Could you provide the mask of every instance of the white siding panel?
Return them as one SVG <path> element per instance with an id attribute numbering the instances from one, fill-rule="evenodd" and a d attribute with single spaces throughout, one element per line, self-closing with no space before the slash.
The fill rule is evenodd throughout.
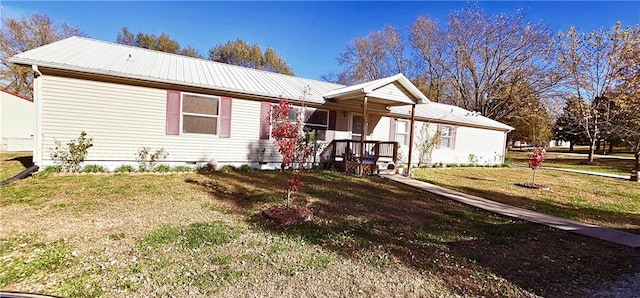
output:
<path id="1" fill-rule="evenodd" d="M 204 162 L 214 158 L 219 163 L 244 163 L 255 161 L 257 148 L 267 148 L 266 161 L 277 161 L 281 158 L 275 149 L 272 141 L 259 141 L 260 118 L 255 116 L 260 114 L 260 102 L 237 99 L 232 100 L 231 138 L 222 138 L 206 135 L 191 135 L 169 136 L 165 135 L 166 107 L 166 90 L 50 76 L 44 76 L 43 93 L 43 159 L 50 161 L 49 148 L 53 148 L 55 139 L 65 142 L 78 137 L 81 131 L 86 131 L 94 140 L 94 146 L 90 148 L 86 163 L 113 162 L 135 162 L 137 150 L 141 147 L 149 147 L 153 149 L 165 148 L 169 155 L 166 162 Z"/>

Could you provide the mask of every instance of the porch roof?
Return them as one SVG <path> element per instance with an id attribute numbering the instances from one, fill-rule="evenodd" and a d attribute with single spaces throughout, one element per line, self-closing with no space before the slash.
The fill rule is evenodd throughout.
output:
<path id="1" fill-rule="evenodd" d="M 378 102 L 388 106 L 403 106 L 413 104 L 424 104 L 429 103 L 428 98 L 401 73 L 393 76 L 372 81 L 359 84 L 336 89 L 329 92 L 324 95 L 324 99 L 336 101 L 367 98 L 372 102 Z"/>

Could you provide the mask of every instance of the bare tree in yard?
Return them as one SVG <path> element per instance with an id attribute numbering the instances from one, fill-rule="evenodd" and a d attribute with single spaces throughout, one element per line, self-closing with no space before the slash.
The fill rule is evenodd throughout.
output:
<path id="1" fill-rule="evenodd" d="M 529 103 L 525 100 L 533 95 L 541 99 L 549 99 L 564 76 L 557 70 L 556 50 L 550 29 L 540 23 L 527 23 L 523 13 L 488 16 L 477 8 L 469 6 L 461 10 L 448 15 L 447 28 L 440 28 L 436 22 L 426 18 L 418 18 L 411 28 L 411 43 L 416 53 L 416 58 L 422 62 L 420 71 L 442 101 L 462 107 L 466 109 L 479 112 L 483 115 L 498 120 L 505 119 Z"/>
<path id="2" fill-rule="evenodd" d="M 0 58 L 2 61 L 0 68 L 0 81 L 7 83 L 6 89 L 10 91 L 30 98 L 33 97 L 32 88 L 33 75 L 31 69 L 8 63 L 7 59 L 12 56 L 71 36 L 82 36 L 86 35 L 76 27 L 74 27 L 65 22 L 56 25 L 48 16 L 38 13 L 34 13 L 33 15 L 20 18 L 7 18 L 2 20 L 2 27 L 0 37 Z"/>
<path id="3" fill-rule="evenodd" d="M 404 55 L 404 41 L 398 30 L 389 25 L 385 25 L 381 31 L 371 32 L 368 36 L 355 38 L 347 46 L 345 52 L 341 53 L 338 58 L 338 62 L 344 68 L 330 81 L 336 81 L 341 84 L 350 85 L 383 78 L 400 73 L 406 73 L 410 68 L 410 62 Z"/>
<path id="4" fill-rule="evenodd" d="M 612 129 L 611 125 L 617 115 L 613 109 L 613 102 L 607 97 L 607 93 L 617 84 L 620 70 L 619 64 L 625 49 L 631 41 L 633 35 L 630 28 L 622 30 L 618 23 L 615 27 L 608 29 L 603 28 L 586 34 L 577 32 L 573 26 L 565 33 L 559 33 L 563 64 L 566 68 L 568 76 L 567 84 L 568 96 L 574 97 L 583 103 L 579 104 L 576 109 L 567 110 L 572 113 L 569 117 L 574 121 L 574 125 L 580 129 L 583 135 L 589 142 L 590 147 L 588 161 L 592 163 L 596 143 L 603 135 L 604 129 Z"/>
<path id="5" fill-rule="evenodd" d="M 177 41 L 172 39 L 168 34 L 162 33 L 159 35 L 140 32 L 134 34 L 129 31 L 127 27 L 123 27 L 121 32 L 119 32 L 116 39 L 117 43 L 122 44 L 170 53 L 193 57 L 199 58 L 203 58 L 193 46 L 181 47 Z"/>
<path id="6" fill-rule="evenodd" d="M 256 44 L 250 45 L 241 39 L 218 45 L 210 49 L 209 54 L 209 58 L 214 61 L 263 70 L 289 75 L 294 75 L 294 74 L 287 62 L 270 47 L 263 52 L 260 46 Z"/>

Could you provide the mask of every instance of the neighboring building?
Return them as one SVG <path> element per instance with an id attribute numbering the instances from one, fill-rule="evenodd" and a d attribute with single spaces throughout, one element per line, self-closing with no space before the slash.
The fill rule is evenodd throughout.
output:
<path id="1" fill-rule="evenodd" d="M 26 98 L 3 89 L 0 89 L 0 125 L 1 151 L 34 151 L 34 137 L 36 130 L 36 108 L 32 99 Z"/>
<path id="2" fill-rule="evenodd" d="M 327 148 L 333 140 L 347 139 L 358 140 L 364 135 L 365 140 L 400 141 L 400 150 L 407 157 L 412 106 L 415 105 L 416 128 L 428 122 L 431 131 L 441 131 L 441 139 L 429 158 L 432 163 L 468 163 L 472 156 L 480 164 L 502 163 L 505 152 L 506 133 L 514 128 L 457 107 L 431 102 L 402 74 L 353 86 L 346 86 L 263 71 L 79 37 L 72 37 L 13 56 L 9 62 L 32 67 L 35 73 L 34 95 L 38 117 L 34 163 L 42 167 L 53 164 L 49 151 L 57 140 L 66 141 L 77 138 L 82 130 L 95 140 L 85 163 L 101 164 L 111 168 L 124 164 L 136 165 L 136 154 L 139 148 L 164 149 L 170 154 L 163 162 L 173 165 L 201 165 L 213 159 L 219 164 L 250 164 L 257 166 L 259 161 L 269 167 L 278 167 L 281 159 L 270 136 L 270 124 L 267 118 L 272 104 L 283 98 L 307 109 L 307 126 Z M 418 163 L 418 151 L 413 150 L 412 164 Z M 420 129 L 414 132 L 417 140 Z"/>

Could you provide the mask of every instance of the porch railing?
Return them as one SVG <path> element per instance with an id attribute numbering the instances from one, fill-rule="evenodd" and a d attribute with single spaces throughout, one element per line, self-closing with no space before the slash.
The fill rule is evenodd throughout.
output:
<path id="1" fill-rule="evenodd" d="M 396 164 L 398 157 L 398 143 L 387 141 L 374 141 L 370 140 L 364 141 L 364 149 L 361 157 L 361 142 L 356 140 L 343 139 L 341 140 L 333 140 L 323 151 L 320 156 L 325 168 L 332 168 L 343 169 L 347 172 L 356 165 L 369 165 L 365 172 L 377 171 L 379 164 Z"/>

